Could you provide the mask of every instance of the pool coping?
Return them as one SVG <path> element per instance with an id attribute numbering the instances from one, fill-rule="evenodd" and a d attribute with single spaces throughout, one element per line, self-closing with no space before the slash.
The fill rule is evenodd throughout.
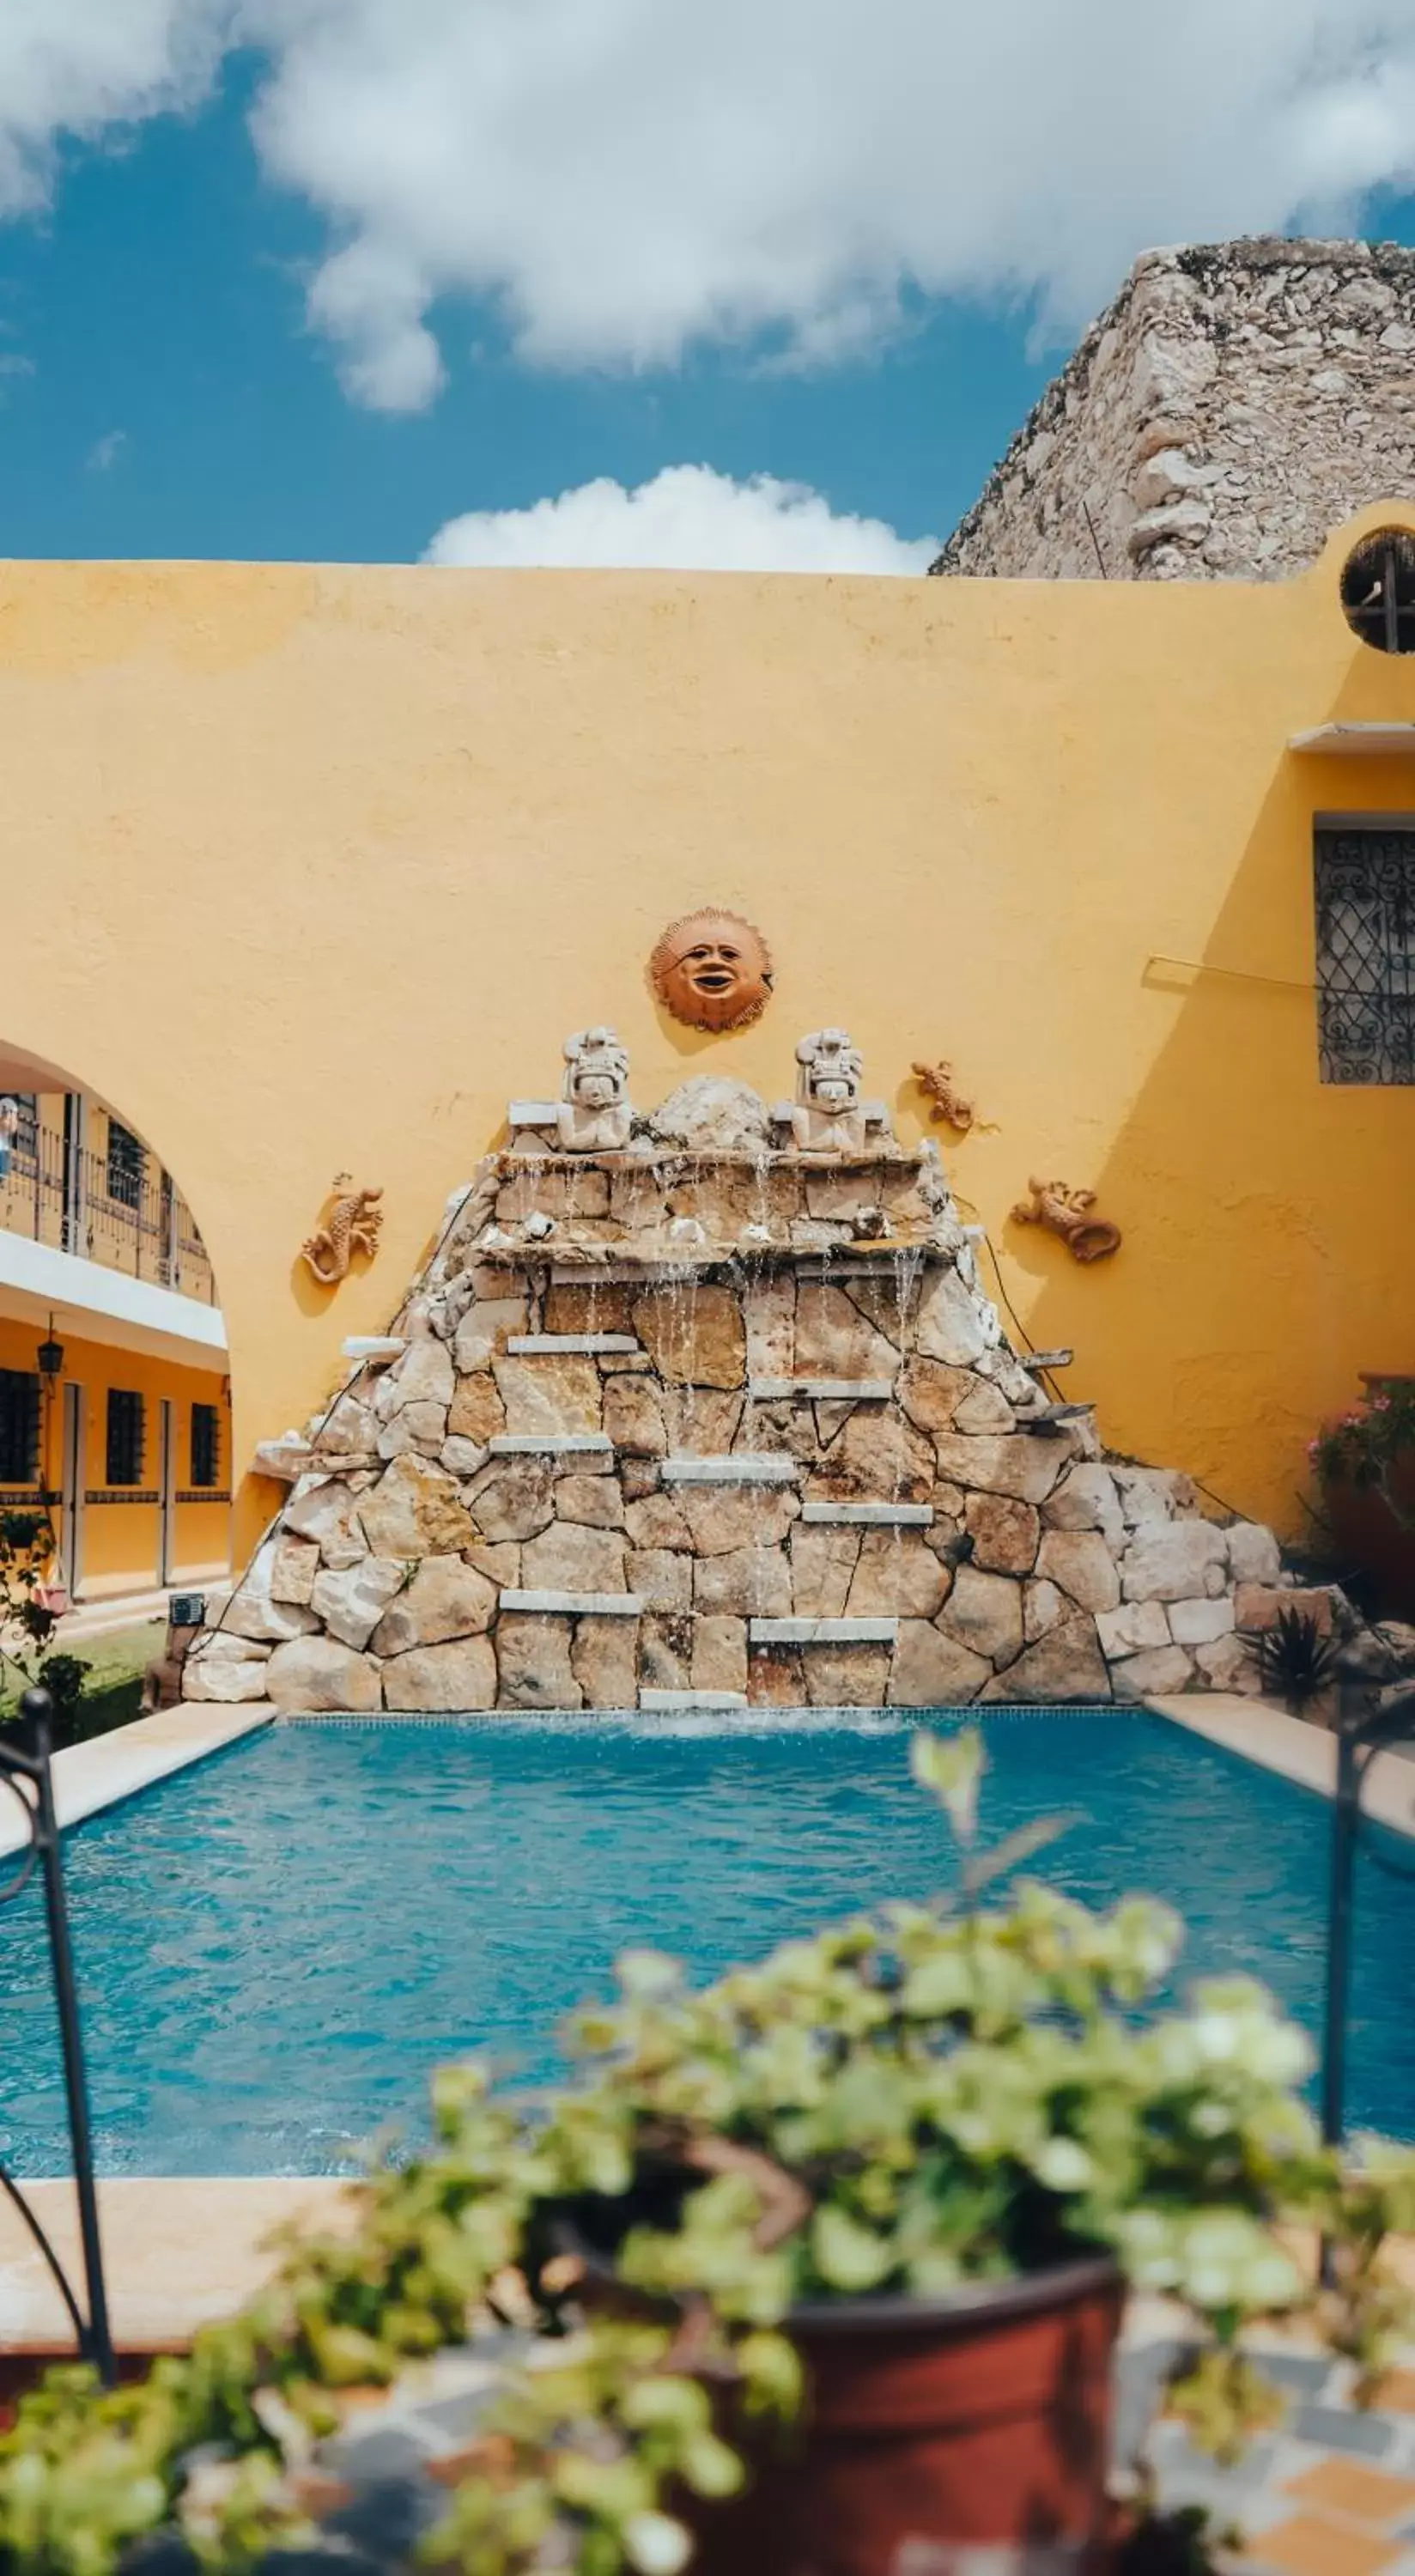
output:
<path id="1" fill-rule="evenodd" d="M 189 1703 L 157 1715 L 132 1721 L 90 1741 L 61 1749 L 52 1760 L 56 1811 L 61 1826 L 70 1826 L 106 1809 L 275 1722 L 278 1712 L 266 1703 L 225 1707 L 210 1703 Z M 6 1798 L 0 1806 L 0 1857 L 24 1848 L 30 1831 L 14 1799 Z"/>
<path id="2" fill-rule="evenodd" d="M 1211 1742 L 1330 1800 L 1335 1796 L 1337 1740 L 1333 1731 L 1239 1695 L 1214 1693 L 1152 1699 L 1145 1704 L 1159 1714 Z M 1415 1764 L 1387 1751 L 1373 1757 L 1362 1790 L 1362 1811 L 1375 1821 L 1406 1838 L 1415 1838 Z"/>

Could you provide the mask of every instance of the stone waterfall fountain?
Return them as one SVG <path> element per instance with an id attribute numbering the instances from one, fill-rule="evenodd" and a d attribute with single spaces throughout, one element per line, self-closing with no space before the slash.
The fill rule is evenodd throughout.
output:
<path id="1" fill-rule="evenodd" d="M 769 1106 L 739 1082 L 690 1080 L 648 1118 L 632 1109 L 627 1053 L 603 1026 L 567 1040 L 560 1098 L 509 1104 L 509 1139 L 458 1196 L 397 1333 L 372 1344 L 325 1418 L 264 1456 L 293 1482 L 287 1503 L 216 1629 L 200 1639 L 184 1670 L 188 1698 L 269 1701 L 282 1710 L 743 1709 L 753 1704 L 916 1707 L 984 1701 L 1093 1701 L 1247 1681 L 1234 1615 L 1239 1587 L 1277 1582 L 1279 1551 L 1266 1529 L 1205 1519 L 1184 1476 L 1107 1462 L 1089 1408 L 1056 1404 L 1005 1338 L 933 1144 L 902 1148 L 844 1030 L 826 1028 L 800 1040 L 793 1099 Z"/>

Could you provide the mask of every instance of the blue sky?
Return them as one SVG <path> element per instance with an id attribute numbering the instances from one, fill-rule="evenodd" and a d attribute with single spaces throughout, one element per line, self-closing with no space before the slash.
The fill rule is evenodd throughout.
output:
<path id="1" fill-rule="evenodd" d="M 761 134 L 753 124 L 761 65 L 743 67 L 739 97 L 729 56 L 710 66 L 723 95 L 697 109 L 680 154 L 640 155 L 645 97 L 622 132 L 612 50 L 638 0 L 578 0 L 589 51 L 599 15 L 608 53 L 577 68 L 605 131 L 529 167 L 525 137 L 551 130 L 565 107 L 552 0 L 518 0 L 547 49 L 519 62 L 520 89 L 501 102 L 509 144 L 482 108 L 488 68 L 446 50 L 493 18 L 504 0 L 260 0 L 264 43 L 237 42 L 252 12 L 219 0 L 8 0 L 0 23 L 0 553 L 33 555 L 416 559 L 447 520 L 467 512 L 518 512 L 603 477 L 632 488 L 682 464 L 803 485 L 909 539 L 946 534 L 1067 349 L 1084 319 L 1150 238 L 1209 237 L 1243 223 L 1290 229 L 1320 180 L 1330 227 L 1415 240 L 1404 134 L 1415 142 L 1415 0 L 1333 0 L 1333 27 L 1362 22 L 1358 74 L 1329 62 L 1288 138 L 1290 68 L 1272 17 L 1270 148 L 1237 192 L 1221 120 L 1158 191 L 1142 155 L 1098 173 L 1083 136 L 1042 172 L 991 167 L 1010 148 L 1004 117 L 991 143 L 914 133 L 906 93 L 874 85 L 874 121 L 898 117 L 877 155 L 838 116 L 848 57 L 828 63 L 828 97 L 801 89 L 800 25 L 831 28 L 842 44 L 871 21 L 854 0 L 820 0 L 798 26 Z M 33 39 L 70 14 L 72 92 L 35 98 L 21 21 L 33 9 Z M 83 48 L 130 17 L 133 60 L 102 64 L 98 87 Z M 1390 128 L 1350 139 L 1352 80 Z M 1231 104 L 1234 129 L 1263 109 L 1263 65 Z M 21 174 L 5 195 L 6 70 Z M 797 0 L 761 0 L 755 24 L 781 18 L 784 44 Z M 1255 21 L 1277 0 L 1239 0 L 1221 18 Z M 922 0 L 878 0 L 905 32 Z M 952 0 L 934 0 L 921 43 L 932 47 Z M 1068 0 L 1078 19 L 1108 16 L 1111 0 Z M 196 67 L 183 59 L 184 11 L 192 12 Z M 972 151 L 971 200 L 951 162 Z"/>

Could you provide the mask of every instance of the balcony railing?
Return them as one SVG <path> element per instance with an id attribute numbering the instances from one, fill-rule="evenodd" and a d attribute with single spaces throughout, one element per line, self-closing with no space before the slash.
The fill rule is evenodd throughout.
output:
<path id="1" fill-rule="evenodd" d="M 0 1228 L 211 1305 L 218 1303 L 211 1265 L 189 1207 L 168 1176 L 153 1164 L 139 1170 L 115 1167 L 93 1152 L 69 1147 L 57 1133 L 41 1128 L 31 1147 L 13 1152 L 8 1175 L 0 1181 Z"/>

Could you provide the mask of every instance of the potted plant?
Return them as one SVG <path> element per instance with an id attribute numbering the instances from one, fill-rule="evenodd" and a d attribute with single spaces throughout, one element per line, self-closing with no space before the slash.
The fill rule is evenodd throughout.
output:
<path id="1" fill-rule="evenodd" d="M 1321 1517 L 1328 1543 L 1337 1558 L 1359 1578 L 1363 1610 L 1377 1618 L 1415 1619 L 1415 1378 L 1369 1379 L 1367 1399 L 1321 1430 L 1309 1445 L 1309 1457 L 1322 1492 Z"/>
<path id="2" fill-rule="evenodd" d="M 1246 1981 L 1201 1987 L 1189 2011 L 1138 2022 L 1136 2008 L 1173 1962 L 1179 1927 L 1163 1907 L 1132 1899 L 1103 1917 L 1035 1884 L 986 1906 L 984 1890 L 1037 1848 L 1039 1827 L 982 1856 L 972 1848 L 980 1738 L 918 1732 L 911 1743 L 915 1776 L 940 1798 L 964 1846 L 960 1899 L 894 1905 L 795 1943 L 697 1993 L 656 1953 L 621 1961 L 619 2001 L 577 2021 L 580 2079 L 540 2107 L 497 2096 L 477 2066 L 438 2079 L 436 2151 L 372 2175 L 353 2238 L 293 2245 L 273 2286 L 135 2389 L 99 2397 L 80 2372 L 53 2373 L 0 2444 L 0 2560 L 19 2576 L 106 2576 L 135 2539 L 170 2522 L 211 2565 L 249 2567 L 271 2543 L 311 2538 L 321 2495 L 310 2452 L 347 2400 L 493 2316 L 538 2330 L 464 2452 L 431 2561 L 484 2576 L 540 2571 L 889 2576 L 960 2544 L 1096 2549 L 1103 2529 L 1109 2357 L 1125 2281 L 1187 2300 L 1202 2348 L 1175 2400 L 1214 2447 L 1232 2449 L 1272 2408 L 1237 2344 L 1244 2321 L 1318 2298 L 1279 2227 L 1296 2219 L 1325 2230 L 1336 2251 L 1325 2329 L 1369 2374 L 1409 2322 L 1378 2261 L 1385 2230 L 1415 2222 L 1415 2165 L 1406 2157 L 1344 2180 L 1296 2095 L 1306 2044 Z"/>

